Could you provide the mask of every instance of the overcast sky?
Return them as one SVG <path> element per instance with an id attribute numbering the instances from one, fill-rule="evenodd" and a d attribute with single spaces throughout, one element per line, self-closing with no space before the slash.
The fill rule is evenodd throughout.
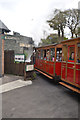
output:
<path id="1" fill-rule="evenodd" d="M 80 0 L 0 0 L 0 18 L 4 23 L 12 32 L 14 31 L 18 32 L 23 35 L 27 36 L 32 37 L 36 44 L 41 41 L 40 40 L 40 39 L 53 32 L 49 27 L 49 26 L 46 22 L 46 20 L 50 18 L 55 8 L 60 9 L 67 9 L 78 8 L 78 3 Z M 46 31 L 45 34 L 44 36 L 44 31 Z"/>

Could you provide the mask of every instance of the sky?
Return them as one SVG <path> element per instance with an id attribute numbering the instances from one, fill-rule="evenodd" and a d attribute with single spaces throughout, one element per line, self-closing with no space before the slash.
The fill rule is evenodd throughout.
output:
<path id="1" fill-rule="evenodd" d="M 11 33 L 12 35 L 13 31 L 18 32 L 22 35 L 30 37 L 32 37 L 36 45 L 37 44 L 39 43 L 41 38 L 47 38 L 45 37 L 51 33 L 53 33 L 55 32 L 51 29 L 46 21 L 52 17 L 53 16 L 53 12 L 55 9 L 59 9 L 63 10 L 67 9 L 78 8 L 78 3 L 80 0 L 0 0 L 0 19 L 11 31 L 10 35 Z"/>

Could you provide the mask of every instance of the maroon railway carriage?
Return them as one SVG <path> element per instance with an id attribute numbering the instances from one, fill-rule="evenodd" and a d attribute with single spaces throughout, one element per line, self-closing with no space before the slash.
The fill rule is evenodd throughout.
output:
<path id="1" fill-rule="evenodd" d="M 41 73 L 45 75 L 51 79 L 56 78 L 56 82 L 58 79 L 62 79 L 61 80 L 59 83 L 79 93 L 80 93 L 80 64 L 80 38 L 74 38 L 76 39 L 65 40 L 67 41 L 62 41 L 61 44 L 56 44 L 45 46 L 35 48 L 36 52 L 35 69 L 36 70 Z"/>
<path id="2" fill-rule="evenodd" d="M 54 77 L 60 78 L 61 76 L 61 68 L 62 54 L 62 44 L 55 44 L 51 45 L 39 47 L 35 49 L 36 51 L 36 55 L 35 66 L 35 70 L 36 70 L 42 73 L 51 79 L 56 78 Z"/>
<path id="3" fill-rule="evenodd" d="M 62 44 L 62 56 L 61 71 L 61 80 L 67 83 L 70 83 L 68 84 L 73 86 L 68 86 L 64 83 L 60 82 L 63 86 L 64 85 L 77 92 L 80 93 L 80 37 L 78 38 L 76 38 L 61 42 Z M 75 86 L 77 88 L 72 88 Z M 78 90 L 75 89 L 78 88 Z"/>

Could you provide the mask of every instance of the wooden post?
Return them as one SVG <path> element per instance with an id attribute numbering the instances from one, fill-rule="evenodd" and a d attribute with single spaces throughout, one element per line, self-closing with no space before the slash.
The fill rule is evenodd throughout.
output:
<path id="1" fill-rule="evenodd" d="M 3 76 L 4 74 L 4 34 L 1 34 L 0 32 L 0 76 Z"/>
<path id="2" fill-rule="evenodd" d="M 26 67 L 25 69 L 26 65 L 26 62 L 24 62 L 24 81 L 26 81 Z"/>

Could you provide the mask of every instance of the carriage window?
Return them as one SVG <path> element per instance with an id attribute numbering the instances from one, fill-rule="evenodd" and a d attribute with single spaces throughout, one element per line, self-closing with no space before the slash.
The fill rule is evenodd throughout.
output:
<path id="1" fill-rule="evenodd" d="M 40 51 L 38 50 L 36 50 L 36 58 L 39 58 L 40 60 Z"/>
<path id="2" fill-rule="evenodd" d="M 46 50 L 43 50 L 43 59 L 46 60 Z"/>
<path id="3" fill-rule="evenodd" d="M 50 51 L 51 49 L 50 56 L 51 61 L 54 61 L 55 53 L 55 48 L 51 48 Z"/>
<path id="4" fill-rule="evenodd" d="M 38 58 L 38 51 L 36 49 L 36 58 Z"/>
<path id="5" fill-rule="evenodd" d="M 62 48 L 57 48 L 57 50 L 56 61 L 62 61 Z"/>
<path id="6" fill-rule="evenodd" d="M 47 50 L 43 50 L 43 59 L 49 61 L 50 59 L 50 52 L 48 48 Z"/>
<path id="7" fill-rule="evenodd" d="M 63 57 L 63 61 L 67 61 L 67 45 L 64 45 L 63 47 L 63 51 L 62 55 Z"/>
<path id="8" fill-rule="evenodd" d="M 50 59 L 50 52 L 48 48 L 46 52 L 46 58 L 48 62 Z"/>
<path id="9" fill-rule="evenodd" d="M 41 49 L 41 59 L 43 59 L 43 49 Z"/>
<path id="10" fill-rule="evenodd" d="M 78 43 L 78 47 L 77 56 L 77 62 L 80 63 L 80 43 Z"/>
<path id="11" fill-rule="evenodd" d="M 69 49 L 68 53 L 69 51 L 68 55 L 69 53 L 69 58 L 68 59 L 72 61 L 74 61 L 74 57 L 75 53 L 74 54 L 75 48 L 74 46 L 70 46 Z"/>
<path id="12" fill-rule="evenodd" d="M 40 59 L 40 50 L 37 50 L 36 55 L 37 58 Z"/>

